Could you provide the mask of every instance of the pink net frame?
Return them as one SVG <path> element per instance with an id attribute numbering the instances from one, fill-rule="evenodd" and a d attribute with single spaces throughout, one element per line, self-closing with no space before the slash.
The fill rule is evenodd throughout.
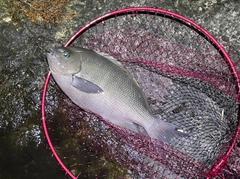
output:
<path id="1" fill-rule="evenodd" d="M 239 95 L 235 96 L 239 102 L 240 83 L 238 74 L 236 69 L 231 59 L 228 54 L 220 43 L 205 29 L 195 22 L 179 14 L 166 10 L 157 8 L 149 7 L 132 7 L 130 8 L 126 8 L 113 11 L 105 14 L 99 17 L 88 23 L 82 27 L 66 42 L 64 46 L 68 46 L 85 31 L 85 30 L 109 17 L 116 16 L 120 14 L 127 13 L 132 12 L 130 13 L 139 12 L 149 12 L 158 13 L 169 16 L 176 18 L 174 19 L 179 19 L 194 28 L 199 32 L 203 34 L 219 49 L 219 53 L 222 54 L 229 65 L 231 69 L 235 79 L 237 88 L 237 94 Z M 45 101 L 47 90 L 48 85 L 51 74 L 50 71 L 46 78 L 43 91 L 42 98 L 42 123 L 46 139 L 54 156 L 58 162 L 61 166 L 71 178 L 77 178 L 69 169 L 63 162 L 56 151 L 52 143 L 51 139 L 49 135 L 46 121 L 47 119 L 45 115 Z M 207 173 L 206 177 L 209 178 L 217 176 L 226 163 L 228 158 L 237 142 L 237 137 L 239 136 L 240 128 L 239 124 L 235 131 L 233 134 L 233 138 L 232 142 L 230 146 L 223 156 L 222 156 L 216 161 L 212 167 Z M 144 60 L 141 62 L 144 63 Z M 195 74 L 191 74 L 194 76 Z"/>

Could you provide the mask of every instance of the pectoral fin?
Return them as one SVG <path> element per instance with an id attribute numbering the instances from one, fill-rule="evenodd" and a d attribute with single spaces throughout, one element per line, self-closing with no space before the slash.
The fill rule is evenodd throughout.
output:
<path id="1" fill-rule="evenodd" d="M 88 93 L 100 93 L 104 91 L 99 87 L 99 86 L 95 84 L 90 81 L 87 80 L 73 75 L 72 78 L 72 86 L 73 86 L 77 89 L 83 92 Z"/>

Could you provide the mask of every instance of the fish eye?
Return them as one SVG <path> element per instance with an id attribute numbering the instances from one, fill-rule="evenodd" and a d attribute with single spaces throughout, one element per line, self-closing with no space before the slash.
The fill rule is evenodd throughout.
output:
<path id="1" fill-rule="evenodd" d="M 61 52 L 63 53 L 64 58 L 69 58 L 70 55 L 69 52 L 65 51 Z"/>

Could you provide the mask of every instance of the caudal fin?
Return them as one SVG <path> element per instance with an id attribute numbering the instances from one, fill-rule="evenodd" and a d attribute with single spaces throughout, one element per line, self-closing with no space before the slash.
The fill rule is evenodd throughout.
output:
<path id="1" fill-rule="evenodd" d="M 155 119 L 155 123 L 148 129 L 147 130 L 148 133 L 150 137 L 163 141 L 163 142 L 170 143 L 173 138 L 186 137 L 190 136 L 188 135 L 190 134 L 186 133 L 182 130 L 173 124 L 169 123 L 159 119 Z"/>

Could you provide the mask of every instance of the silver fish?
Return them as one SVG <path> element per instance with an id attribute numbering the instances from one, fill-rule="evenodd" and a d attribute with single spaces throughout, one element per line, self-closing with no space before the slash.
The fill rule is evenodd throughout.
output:
<path id="1" fill-rule="evenodd" d="M 121 63 L 112 57 L 106 54 L 83 48 L 77 47 L 52 47 L 47 55 L 47 59 L 52 74 L 56 82 L 65 94 L 76 104 L 85 110 L 90 111 L 101 116 L 102 118 L 120 126 L 139 132 L 141 128 L 151 137 L 169 143 L 173 137 L 189 136 L 176 126 L 162 120 L 160 116 L 157 117 L 153 115 L 143 92 L 136 81 L 124 67 Z"/>

